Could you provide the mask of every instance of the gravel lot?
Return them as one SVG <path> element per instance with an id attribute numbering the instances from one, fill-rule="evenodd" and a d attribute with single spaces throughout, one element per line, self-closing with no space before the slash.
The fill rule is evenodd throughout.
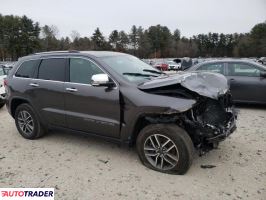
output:
<path id="1" fill-rule="evenodd" d="M 0 187 L 54 187 L 56 199 L 72 200 L 77 199 L 181 199 L 260 199 L 266 199 L 266 107 L 245 107 L 241 106 L 238 124 L 238 130 L 227 140 L 221 143 L 218 149 L 208 153 L 202 157 L 195 156 L 194 163 L 186 175 L 182 176 L 164 174 L 147 169 L 140 162 L 134 149 L 121 148 L 114 144 L 98 139 L 71 134 L 53 132 L 38 140 L 32 141 L 23 139 L 18 133 L 13 120 L 7 112 L 6 108 L 0 109 L 0 136 L 1 140 L 0 151 Z M 208 170 L 200 167 L 207 164 L 217 166 Z"/>

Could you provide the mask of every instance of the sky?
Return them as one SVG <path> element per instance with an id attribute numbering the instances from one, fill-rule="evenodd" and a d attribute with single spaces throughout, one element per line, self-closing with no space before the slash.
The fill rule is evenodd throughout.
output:
<path id="1" fill-rule="evenodd" d="M 181 31 L 181 35 L 188 37 L 198 34 L 211 32 L 226 33 L 242 33 L 249 32 L 255 24 L 266 21 L 266 0 L 129 0 L 48 0 L 0 0 L 0 12 L 3 16 L 12 14 L 20 16 L 25 15 L 41 25 L 55 25 L 59 30 L 58 37 L 65 36 L 69 36 L 73 30 L 79 32 L 81 36 L 90 36 L 98 26 L 105 36 L 108 36 L 113 29 L 122 30 L 129 32 L 133 25 L 140 26 L 147 28 L 152 25 L 160 24 L 168 27 L 172 32 L 177 28 Z"/>

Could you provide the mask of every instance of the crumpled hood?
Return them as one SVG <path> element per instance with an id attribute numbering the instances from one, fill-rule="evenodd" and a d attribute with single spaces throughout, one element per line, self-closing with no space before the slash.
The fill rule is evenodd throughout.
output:
<path id="1" fill-rule="evenodd" d="M 210 72 L 206 72 L 200 71 L 202 72 L 180 72 L 176 74 L 161 77 L 153 79 L 142 84 L 137 87 L 142 90 L 158 88 L 171 85 L 178 84 L 179 84 L 188 89 L 199 94 L 200 95 L 208 97 L 214 99 L 218 99 L 219 96 L 226 93 L 229 89 L 228 83 L 226 77 L 221 74 Z"/>

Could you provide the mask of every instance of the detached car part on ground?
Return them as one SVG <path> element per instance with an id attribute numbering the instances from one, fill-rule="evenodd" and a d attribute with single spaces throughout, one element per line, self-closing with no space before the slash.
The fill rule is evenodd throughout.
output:
<path id="1" fill-rule="evenodd" d="M 172 75 L 167 75 L 153 68 L 135 57 L 125 54 L 110 52 L 78 52 L 54 52 L 38 54 L 22 58 L 7 77 L 7 106 L 10 113 L 15 119 L 17 129 L 22 136 L 28 139 L 38 138 L 51 129 L 72 131 L 100 136 L 110 140 L 131 145 L 136 145 L 139 156 L 144 165 L 152 169 L 162 172 L 176 174 L 185 174 L 192 163 L 194 149 L 198 150 L 201 154 L 214 148 L 236 129 L 236 115 L 232 107 L 231 98 L 226 78 L 222 75 L 208 72 L 182 72 Z M 66 74 L 60 80 L 56 80 L 55 73 Z M 24 66 L 28 66 L 27 73 L 22 72 Z M 46 80 L 42 74 L 50 73 Z M 61 64 L 60 70 L 52 71 Z M 78 69 L 77 77 L 72 75 Z"/>

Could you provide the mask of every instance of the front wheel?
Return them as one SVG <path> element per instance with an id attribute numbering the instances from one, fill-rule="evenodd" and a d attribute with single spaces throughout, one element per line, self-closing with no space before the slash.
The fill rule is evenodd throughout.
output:
<path id="1" fill-rule="evenodd" d="M 193 156 L 193 152 L 194 148 L 191 139 L 187 133 L 182 129 L 176 125 L 172 124 L 153 124 L 145 127 L 139 134 L 137 140 L 137 149 L 140 159 L 145 166 L 154 170 L 166 173 L 173 174 L 185 174 L 189 168 L 192 162 Z"/>

